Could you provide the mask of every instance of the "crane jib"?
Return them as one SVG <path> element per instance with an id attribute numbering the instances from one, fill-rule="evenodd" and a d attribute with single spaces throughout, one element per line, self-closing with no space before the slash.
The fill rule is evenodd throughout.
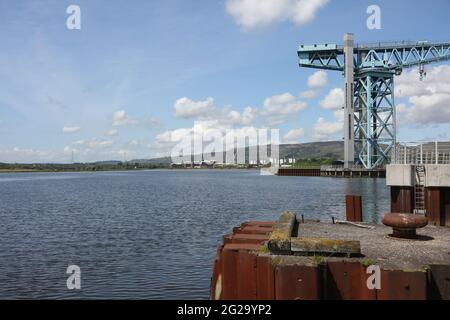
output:
<path id="1" fill-rule="evenodd" d="M 421 80 L 426 74 L 423 65 L 450 60 L 450 42 L 432 42 L 424 41 L 410 42 L 404 41 L 391 43 L 383 42 L 368 44 L 354 44 L 353 34 L 345 34 L 344 39 L 344 45 L 326 44 L 300 45 L 297 52 L 300 67 L 320 69 L 343 72 L 345 81 L 344 86 L 345 101 L 343 106 L 344 112 L 344 162 L 346 168 L 350 168 L 355 163 L 369 169 L 374 169 L 390 161 L 394 157 L 396 138 L 396 117 L 394 95 L 394 77 L 401 74 L 403 69 L 418 66 Z"/>

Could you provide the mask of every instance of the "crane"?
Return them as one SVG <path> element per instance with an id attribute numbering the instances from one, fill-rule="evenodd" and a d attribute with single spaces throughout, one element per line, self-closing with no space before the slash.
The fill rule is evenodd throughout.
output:
<path id="1" fill-rule="evenodd" d="M 424 66 L 427 64 L 450 60 L 450 42 L 444 43 L 433 43 L 426 41 L 410 42 L 406 41 L 390 43 L 359 44 L 355 46 L 353 34 L 348 33 L 344 35 L 344 45 L 327 44 L 300 45 L 298 51 L 299 67 L 313 68 L 343 72 L 345 101 L 344 106 L 344 167 L 349 168 L 356 163 L 361 165 L 368 169 L 373 169 L 389 161 L 395 151 L 396 139 L 396 117 L 394 95 L 394 76 L 400 75 L 405 68 L 418 66 L 421 81 L 426 74 Z"/>

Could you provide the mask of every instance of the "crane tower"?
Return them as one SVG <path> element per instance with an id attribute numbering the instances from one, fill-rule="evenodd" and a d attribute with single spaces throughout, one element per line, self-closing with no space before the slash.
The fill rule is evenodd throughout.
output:
<path id="1" fill-rule="evenodd" d="M 344 34 L 344 45 L 328 44 L 300 45 L 298 53 L 300 67 L 340 71 L 344 73 L 344 92 L 345 96 L 344 111 L 344 167 L 348 168 L 355 163 L 359 164 L 368 169 L 373 169 L 389 161 L 395 149 L 396 139 L 396 117 L 394 95 L 394 76 L 401 74 L 404 68 L 418 66 L 421 80 L 425 74 L 424 65 L 435 62 L 450 60 L 450 42 L 444 43 L 433 43 L 425 41 L 365 44 L 354 45 L 354 34 Z"/>

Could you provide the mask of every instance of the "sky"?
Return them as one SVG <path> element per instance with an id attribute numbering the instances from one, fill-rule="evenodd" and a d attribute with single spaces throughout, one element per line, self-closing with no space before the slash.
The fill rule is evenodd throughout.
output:
<path id="1" fill-rule="evenodd" d="M 340 72 L 298 68 L 297 48 L 301 44 L 328 43 L 342 44 L 344 32 L 353 32 L 357 43 L 411 40 L 450 41 L 450 0 L 433 0 L 433 5 L 425 6 L 422 1 L 410 0 L 385 1 L 325 0 L 138 0 L 131 1 L 75 0 L 23 1 L 0 0 L 0 139 L 0 162 L 72 162 L 72 155 L 75 161 L 126 160 L 170 155 L 170 150 L 196 126 L 203 130 L 232 128 L 244 132 L 252 128 L 278 128 L 282 143 L 300 143 L 342 139 L 343 76 Z M 427 77 L 421 82 L 416 69 L 406 70 L 395 80 L 399 141 L 450 140 L 450 63 L 426 65 Z M 369 30 L 366 23 L 368 6 L 376 4 L 381 8 L 381 30 Z M 65 12 L 71 4 L 80 7 L 80 29 L 68 29 L 66 23 L 71 13 Z"/>

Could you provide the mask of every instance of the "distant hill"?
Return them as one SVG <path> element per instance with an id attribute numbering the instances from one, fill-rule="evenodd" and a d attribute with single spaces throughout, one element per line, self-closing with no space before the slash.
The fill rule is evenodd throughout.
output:
<path id="1" fill-rule="evenodd" d="M 329 141 L 327 142 L 317 142 L 298 144 L 288 144 L 280 145 L 279 152 L 280 158 L 311 159 L 318 159 L 343 160 L 343 153 L 344 145 L 343 141 Z M 163 158 L 143 159 L 138 159 L 129 161 L 130 163 L 149 164 L 167 164 L 171 163 L 171 157 L 161 157 Z"/>
<path id="2" fill-rule="evenodd" d="M 171 163 L 171 157 L 162 157 L 150 159 L 136 159 L 124 162 L 116 160 L 102 161 L 86 163 L 74 163 L 70 164 L 58 163 L 32 163 L 26 164 L 14 163 L 10 164 L 6 163 L 0 163 L 0 172 L 39 171 L 94 171 L 117 170 L 152 169 L 159 168 L 169 168 Z M 319 142 L 299 144 L 290 144 L 280 145 L 279 154 L 280 158 L 294 158 L 301 161 L 296 162 L 307 165 L 318 165 L 330 162 L 334 160 L 342 160 L 343 156 L 343 142 L 337 141 L 332 141 L 328 142 Z M 248 159 L 249 152 L 249 148 L 245 149 L 245 158 Z M 256 147 L 251 147 L 253 152 L 256 154 Z M 221 158 L 219 153 L 216 158 Z M 270 154 L 270 145 L 268 148 Z"/>
<path id="3" fill-rule="evenodd" d="M 162 157 L 160 158 L 142 159 L 134 159 L 127 162 L 132 163 L 136 163 L 145 165 L 146 164 L 156 164 L 154 165 L 161 164 L 170 164 L 171 162 L 171 158 L 169 157 Z"/>
<path id="4" fill-rule="evenodd" d="M 312 159 L 313 158 L 319 159 L 320 158 L 324 158 L 334 160 L 343 160 L 343 155 L 344 145 L 343 141 L 331 141 L 327 142 L 318 142 L 299 144 L 290 144 L 280 145 L 280 158 Z"/>

